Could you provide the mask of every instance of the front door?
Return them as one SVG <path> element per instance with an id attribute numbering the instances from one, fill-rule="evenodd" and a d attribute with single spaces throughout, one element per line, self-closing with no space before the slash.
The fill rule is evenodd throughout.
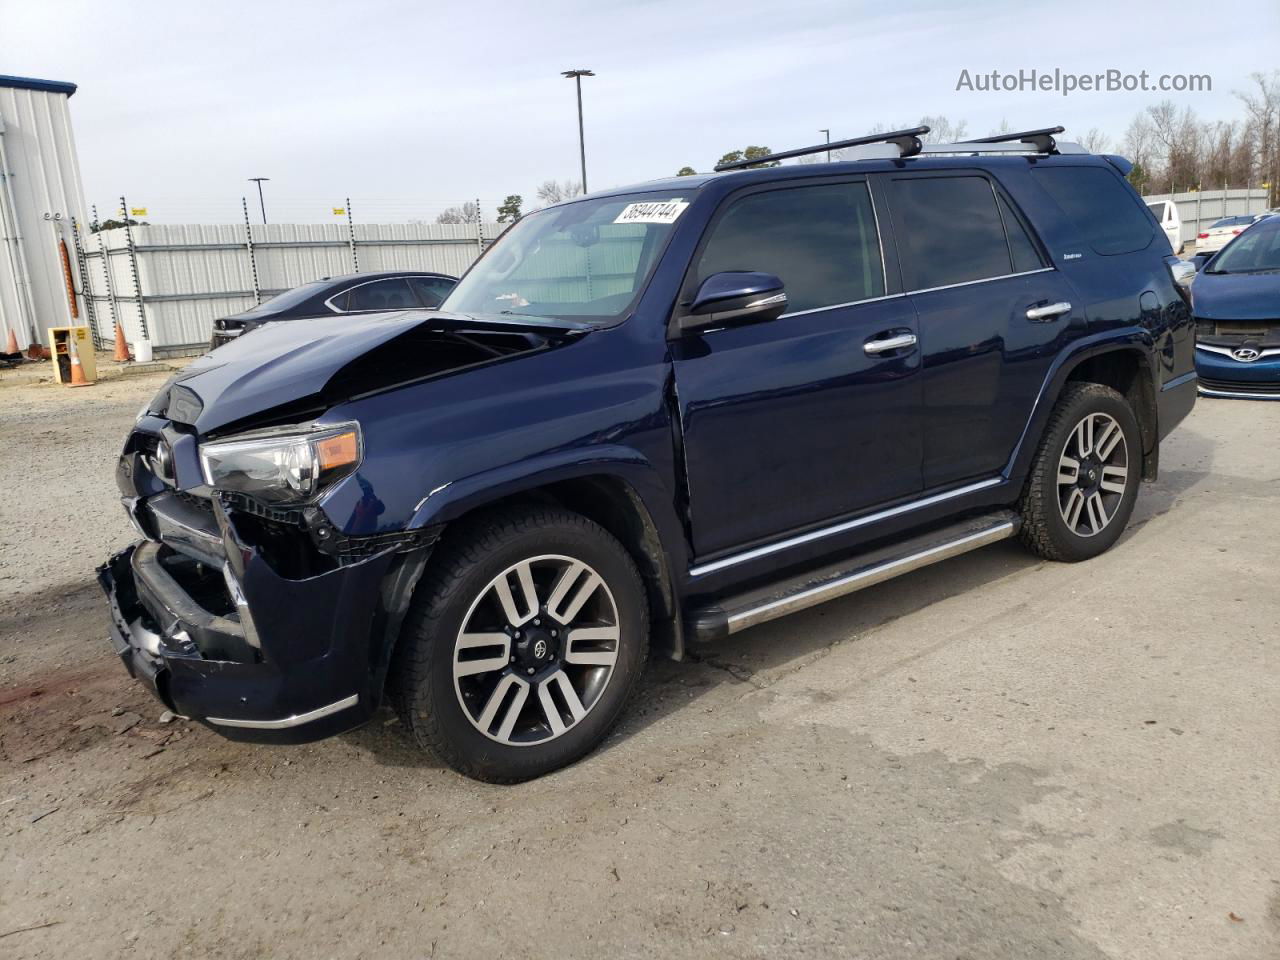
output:
<path id="1" fill-rule="evenodd" d="M 874 208 L 865 179 L 852 179 L 799 186 L 772 186 L 739 192 L 726 200 L 709 227 L 686 284 L 686 295 L 714 272 L 746 270 L 772 273 L 784 280 L 790 311 L 776 320 L 685 335 L 672 345 L 691 501 L 691 516 L 695 553 L 699 559 L 824 523 L 853 512 L 914 494 L 921 489 L 920 356 L 914 345 L 917 319 L 908 298 L 888 292 Z M 905 346 L 883 349 L 896 336 Z"/>

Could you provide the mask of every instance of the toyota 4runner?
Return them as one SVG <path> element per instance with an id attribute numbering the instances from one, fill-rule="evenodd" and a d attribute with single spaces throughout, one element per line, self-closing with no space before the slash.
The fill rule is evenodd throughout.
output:
<path id="1" fill-rule="evenodd" d="M 853 158 L 831 163 L 753 166 L 829 149 L 826 144 L 724 169 L 581 197 L 520 219 L 467 273 L 439 310 L 294 320 L 216 349 L 175 376 L 141 413 L 118 462 L 118 487 L 142 539 L 101 566 L 115 650 L 170 709 L 232 738 L 293 743 L 332 735 L 368 721 L 386 696 L 415 739 L 464 773 L 494 782 L 527 779 L 575 760 L 601 741 L 632 695 L 650 650 L 679 659 L 690 640 L 708 641 L 1011 536 L 1050 560 L 1085 561 L 1117 542 L 1144 480 L 1156 478 L 1161 439 L 1191 410 L 1196 395 L 1187 265 L 1175 258 L 1162 228 L 1124 178 L 1128 163 L 1055 141 L 1056 128 L 961 144 L 922 144 L 920 128 L 832 144 Z"/>

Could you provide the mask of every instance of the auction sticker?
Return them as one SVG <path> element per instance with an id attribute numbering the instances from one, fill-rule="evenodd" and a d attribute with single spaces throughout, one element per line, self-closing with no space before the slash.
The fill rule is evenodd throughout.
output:
<path id="1" fill-rule="evenodd" d="M 666 201 L 630 203 L 620 212 L 613 222 L 619 224 L 637 224 L 641 223 L 660 224 L 671 224 L 680 216 L 689 205 L 689 201 L 675 199 Z"/>

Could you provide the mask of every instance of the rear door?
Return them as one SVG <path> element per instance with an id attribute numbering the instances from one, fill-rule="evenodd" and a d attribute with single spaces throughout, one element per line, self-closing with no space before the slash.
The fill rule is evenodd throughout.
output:
<path id="1" fill-rule="evenodd" d="M 700 557 L 826 522 L 840 516 L 920 491 L 919 358 L 915 345 L 915 316 L 909 301 L 898 293 L 896 270 L 890 273 L 889 290 L 872 197 L 864 178 L 749 188 L 726 199 L 709 226 L 686 279 L 682 300 L 691 298 L 699 283 L 714 272 L 740 270 L 775 273 L 785 284 L 791 311 L 774 321 L 711 330 L 677 339 L 672 346 L 689 484 L 695 553 Z M 908 346 L 885 350 L 883 341 L 906 335 Z"/>
<path id="2" fill-rule="evenodd" d="M 923 482 L 926 489 L 994 476 L 1006 465 L 1018 442 L 1052 362 L 1062 346 L 1085 326 L 1085 314 L 1067 279 L 1050 266 L 1031 228 L 994 179 L 983 171 L 944 171 L 936 173 L 888 175 L 890 200 L 905 284 L 918 317 L 922 357 L 923 437 Z"/>

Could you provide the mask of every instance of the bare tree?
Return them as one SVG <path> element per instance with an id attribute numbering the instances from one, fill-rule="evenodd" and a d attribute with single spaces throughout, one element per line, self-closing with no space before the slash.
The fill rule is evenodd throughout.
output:
<path id="1" fill-rule="evenodd" d="M 922 141 L 930 143 L 940 143 L 961 142 L 965 139 L 967 132 L 967 121 L 962 120 L 953 123 L 944 115 L 921 117 L 918 125 L 930 127 L 930 132 L 922 136 Z"/>
<path id="2" fill-rule="evenodd" d="M 1091 153 L 1098 154 L 1109 153 L 1111 145 L 1111 139 L 1096 127 L 1090 129 L 1081 139 L 1080 144 Z"/>
<path id="3" fill-rule="evenodd" d="M 1250 75 L 1255 87 L 1247 92 L 1236 91 L 1235 96 L 1245 105 L 1246 121 L 1243 138 L 1248 142 L 1250 178 L 1253 182 L 1270 183 L 1269 206 L 1280 205 L 1280 71 L 1274 71 L 1269 75 L 1258 72 Z"/>
<path id="4" fill-rule="evenodd" d="M 538 199 L 547 205 L 552 205 L 582 194 L 583 192 L 581 183 L 569 180 L 561 181 L 547 180 L 538 187 L 536 193 Z"/>
<path id="5" fill-rule="evenodd" d="M 476 203 L 469 201 L 460 206 L 450 207 L 440 213 L 436 219 L 436 223 L 449 224 L 479 223 L 480 219 L 480 211 Z"/>

